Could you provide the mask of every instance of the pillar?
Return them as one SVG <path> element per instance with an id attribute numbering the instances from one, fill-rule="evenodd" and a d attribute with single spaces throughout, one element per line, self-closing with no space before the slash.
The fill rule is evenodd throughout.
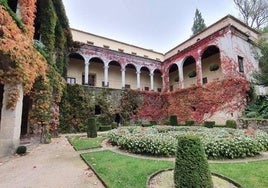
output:
<path id="1" fill-rule="evenodd" d="M 199 59 L 196 61 L 196 66 L 197 80 L 197 85 L 200 86 L 202 85 L 202 63 L 201 58 L 197 58 Z"/>
<path id="2" fill-rule="evenodd" d="M 122 87 L 123 90 L 125 87 L 125 68 L 122 68 L 121 71 Z"/>
<path id="3" fill-rule="evenodd" d="M 150 73 L 150 85 L 152 92 L 154 89 L 154 73 Z"/>
<path id="4" fill-rule="evenodd" d="M 18 84 L 14 86 L 8 85 L 10 84 L 5 84 L 4 88 L 3 99 L 3 105 L 1 113 L 0 135 L 0 157 L 2 157 L 13 154 L 19 145 L 20 140 L 21 124 L 22 110 L 23 102 L 23 89 L 22 84 Z M 17 90 L 18 92 L 18 99 L 15 105 L 15 109 L 7 109 L 6 106 L 7 103 L 9 98 L 8 94 L 8 90 Z"/>
<path id="5" fill-rule="evenodd" d="M 140 73 L 142 72 L 138 71 L 136 72 L 137 76 L 137 89 L 140 89 Z"/>
<path id="6" fill-rule="evenodd" d="M 107 65 L 105 65 L 104 68 L 104 87 L 108 87 L 108 70 L 109 66 Z"/>
<path id="7" fill-rule="evenodd" d="M 178 65 L 179 71 L 178 70 L 179 74 L 179 88 L 182 89 L 184 88 L 184 82 L 183 71 L 183 67 L 181 64 L 179 67 Z"/>
<path id="8" fill-rule="evenodd" d="M 85 60 L 85 66 L 84 70 L 85 68 L 84 73 L 85 71 L 84 80 L 84 84 L 87 85 L 88 85 L 88 81 L 89 69 L 89 65 L 90 63 L 89 62 Z"/>

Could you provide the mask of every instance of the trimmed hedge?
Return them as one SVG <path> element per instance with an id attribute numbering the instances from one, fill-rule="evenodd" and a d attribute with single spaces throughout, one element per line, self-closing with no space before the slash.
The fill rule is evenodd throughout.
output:
<path id="1" fill-rule="evenodd" d="M 170 118 L 169 122 L 171 126 L 178 126 L 177 116 L 175 115 L 171 115 Z"/>
<path id="2" fill-rule="evenodd" d="M 174 174 L 174 180 L 175 188 L 198 187 L 213 188 L 213 186 L 211 174 L 205 154 L 204 148 L 202 146 L 201 140 L 197 136 L 189 135 L 183 135 L 178 137 L 178 143 L 177 147 Z"/>
<path id="3" fill-rule="evenodd" d="M 92 138 L 98 137 L 97 136 L 97 130 L 95 118 L 90 118 L 88 119 L 87 130 L 87 137 Z"/>
<path id="4" fill-rule="evenodd" d="M 213 128 L 215 125 L 215 121 L 205 121 L 204 123 L 204 127 L 211 128 Z"/>
<path id="5" fill-rule="evenodd" d="M 16 154 L 20 155 L 24 155 L 26 153 L 27 149 L 27 147 L 25 146 L 19 146 L 16 151 Z"/>
<path id="6" fill-rule="evenodd" d="M 237 128 L 237 124 L 235 120 L 227 120 L 226 122 L 226 126 L 225 124 L 226 128 L 231 128 L 236 129 Z"/>
<path id="7" fill-rule="evenodd" d="M 110 125 L 100 125 L 99 130 L 100 131 L 108 131 L 112 129 L 112 126 Z"/>
<path id="8" fill-rule="evenodd" d="M 195 124 L 195 122 L 191 120 L 187 121 L 185 121 L 185 126 L 194 126 Z"/>

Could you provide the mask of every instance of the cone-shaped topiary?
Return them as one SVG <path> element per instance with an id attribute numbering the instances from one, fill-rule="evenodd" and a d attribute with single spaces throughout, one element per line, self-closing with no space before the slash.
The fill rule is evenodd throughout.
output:
<path id="1" fill-rule="evenodd" d="M 88 119 L 87 128 L 87 137 L 92 138 L 98 137 L 97 136 L 97 130 L 95 118 L 90 118 Z"/>
<path id="2" fill-rule="evenodd" d="M 178 126 L 178 122 L 177 117 L 176 115 L 171 115 L 170 118 L 170 125 L 173 126 Z"/>
<path id="3" fill-rule="evenodd" d="M 211 174 L 205 154 L 205 152 L 200 140 L 197 136 L 189 135 L 183 135 L 178 137 L 178 144 L 177 148 L 175 165 L 174 174 L 174 180 L 175 188 L 195 187 L 199 187 L 212 188 L 213 186 Z"/>

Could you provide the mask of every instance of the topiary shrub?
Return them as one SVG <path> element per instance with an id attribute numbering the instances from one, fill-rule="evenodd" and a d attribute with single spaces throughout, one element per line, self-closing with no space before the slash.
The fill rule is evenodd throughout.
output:
<path id="1" fill-rule="evenodd" d="M 237 124 L 235 120 L 227 120 L 226 122 L 226 126 L 225 124 L 226 128 L 231 128 L 236 129 L 237 128 Z"/>
<path id="2" fill-rule="evenodd" d="M 157 125 L 157 122 L 155 121 L 150 121 L 151 126 Z"/>
<path id="3" fill-rule="evenodd" d="M 95 118 L 89 118 L 87 124 L 87 137 L 92 138 L 98 137 L 97 136 L 97 130 Z"/>
<path id="4" fill-rule="evenodd" d="M 177 146 L 175 166 L 174 173 L 174 180 L 175 188 L 194 187 L 199 187 L 212 188 L 213 186 L 211 174 L 205 154 L 205 152 L 200 140 L 197 136 L 189 135 L 183 135 L 178 137 L 178 142 Z"/>
<path id="5" fill-rule="evenodd" d="M 175 115 L 171 115 L 169 121 L 170 125 L 173 126 L 178 126 L 177 116 Z"/>
<path id="6" fill-rule="evenodd" d="M 112 129 L 112 126 L 110 125 L 100 125 L 99 130 L 100 131 L 108 131 Z"/>
<path id="7" fill-rule="evenodd" d="M 117 122 L 112 122 L 111 127 L 113 128 L 111 129 L 116 129 L 118 126 Z"/>
<path id="8" fill-rule="evenodd" d="M 187 120 L 189 121 L 185 121 L 185 126 L 194 126 L 195 124 L 195 122 L 191 120 Z"/>
<path id="9" fill-rule="evenodd" d="M 26 153 L 27 149 L 27 147 L 25 146 L 19 146 L 16 151 L 16 154 L 20 155 L 24 155 Z"/>
<path id="10" fill-rule="evenodd" d="M 204 123 L 204 127 L 211 128 L 213 128 L 215 125 L 215 121 L 205 121 Z"/>

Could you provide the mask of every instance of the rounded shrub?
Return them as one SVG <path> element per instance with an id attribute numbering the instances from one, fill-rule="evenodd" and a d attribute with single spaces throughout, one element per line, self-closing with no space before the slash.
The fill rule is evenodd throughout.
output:
<path id="1" fill-rule="evenodd" d="M 24 155 L 26 153 L 27 149 L 27 147 L 25 146 L 19 146 L 16 151 L 16 153 L 20 155 Z"/>
<path id="2" fill-rule="evenodd" d="M 92 138 L 98 137 L 97 136 L 97 130 L 95 118 L 89 118 L 87 122 L 87 137 Z"/>
<path id="3" fill-rule="evenodd" d="M 226 126 L 227 128 L 231 128 L 236 129 L 237 128 L 237 124 L 235 120 L 227 120 L 226 122 Z"/>
<path id="4" fill-rule="evenodd" d="M 196 187 L 201 187 L 212 188 L 213 186 L 211 174 L 205 154 L 205 152 L 200 140 L 197 136 L 189 135 L 182 135 L 178 137 L 178 143 L 176 152 L 176 156 L 174 174 L 174 180 L 175 188 Z"/>
<path id="5" fill-rule="evenodd" d="M 204 127 L 211 128 L 213 128 L 215 125 L 215 121 L 205 121 L 204 123 Z"/>
<path id="6" fill-rule="evenodd" d="M 171 126 L 178 126 L 177 116 L 175 115 L 171 115 L 170 118 L 169 122 Z"/>
<path id="7" fill-rule="evenodd" d="M 194 126 L 195 124 L 196 123 L 192 120 L 187 120 L 189 121 L 185 121 L 185 126 Z"/>

